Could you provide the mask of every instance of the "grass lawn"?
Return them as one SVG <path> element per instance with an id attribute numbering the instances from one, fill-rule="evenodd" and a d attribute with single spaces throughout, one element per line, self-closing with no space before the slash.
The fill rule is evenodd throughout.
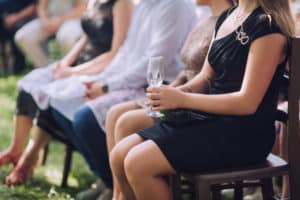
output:
<path id="1" fill-rule="evenodd" d="M 0 168 L 0 200 L 23 200 L 52 199 L 56 200 L 71 199 L 80 191 L 89 187 L 94 180 L 94 177 L 88 168 L 82 157 L 76 152 L 73 157 L 72 169 L 68 180 L 69 188 L 60 188 L 60 183 L 62 175 L 62 171 L 64 158 L 64 145 L 58 142 L 52 141 L 50 144 L 48 158 L 45 166 L 38 166 L 35 172 L 33 179 L 23 186 L 13 187 L 8 187 L 4 184 L 5 178 L 9 173 L 13 166 L 4 166 Z M 4 150 L 9 145 L 12 134 L 12 128 L 13 116 L 15 105 L 15 101 L 17 92 L 16 87 L 16 82 L 21 77 L 15 76 L 9 76 L 7 77 L 0 77 L 0 151 Z"/>

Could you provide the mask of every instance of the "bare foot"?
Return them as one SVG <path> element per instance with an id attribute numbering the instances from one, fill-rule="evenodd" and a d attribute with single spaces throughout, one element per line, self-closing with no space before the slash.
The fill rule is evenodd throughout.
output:
<path id="1" fill-rule="evenodd" d="M 23 155 L 20 159 L 17 165 L 12 171 L 6 178 L 6 185 L 18 185 L 26 183 L 32 176 L 34 171 L 35 166 L 37 162 L 38 158 L 32 158 L 28 157 L 25 155 Z"/>
<path id="2" fill-rule="evenodd" d="M 0 153 L 0 166 L 7 164 L 8 164 L 12 163 L 15 167 L 16 166 L 20 158 L 22 153 L 20 152 L 21 153 L 16 153 L 9 150 L 5 150 L 5 151 Z"/>

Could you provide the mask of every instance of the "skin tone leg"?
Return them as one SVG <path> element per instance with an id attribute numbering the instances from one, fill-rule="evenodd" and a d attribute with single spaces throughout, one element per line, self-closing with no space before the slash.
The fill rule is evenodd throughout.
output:
<path id="1" fill-rule="evenodd" d="M 156 199 L 159 200 L 171 200 L 171 194 L 168 185 L 162 177 L 162 175 L 168 174 L 172 174 L 176 173 L 156 144 L 152 140 L 143 141 L 141 137 L 135 134 L 126 138 L 119 143 L 113 151 L 115 153 L 114 156 L 120 156 L 119 158 L 125 157 L 123 162 L 117 161 L 112 158 L 114 169 L 117 175 L 117 180 L 119 184 L 122 184 L 122 191 L 125 197 L 124 199 L 131 199 L 135 197 L 140 200 Z M 129 190 L 132 188 L 133 191 Z M 147 159 L 144 158 L 147 156 Z"/>
<path id="2" fill-rule="evenodd" d="M 38 159 L 39 150 L 43 147 L 48 143 L 50 137 L 48 134 L 44 133 L 42 129 L 35 127 L 32 138 L 29 142 L 17 165 L 15 169 L 12 172 L 6 179 L 6 184 L 11 185 L 20 184 L 24 183 L 23 177 L 21 178 L 20 179 L 20 174 L 22 177 L 25 173 L 25 179 L 28 179 L 32 175 L 34 167 Z"/>
<path id="3" fill-rule="evenodd" d="M 146 109 L 138 109 L 141 107 L 137 103 L 133 102 L 126 102 L 113 107 L 110 111 L 107 116 L 107 125 L 106 123 L 107 136 L 108 152 L 111 152 L 112 148 L 116 145 L 117 142 L 131 134 L 136 132 L 142 129 L 150 126 L 154 124 L 154 121 L 146 115 Z M 117 199 L 119 198 L 119 187 L 114 183 L 114 198 Z"/>
<path id="4" fill-rule="evenodd" d="M 6 155 L 10 155 L 13 157 L 19 157 L 23 151 L 24 146 L 26 142 L 31 128 L 32 128 L 33 124 L 33 120 L 31 117 L 24 115 L 18 115 L 14 117 L 14 128 L 12 141 L 8 149 L 4 151 L 4 152 L 0 154 L 1 157 Z"/>
<path id="5" fill-rule="evenodd" d="M 121 192 L 119 196 L 116 200 L 135 200 L 136 198 L 129 184 L 125 173 L 124 162 L 125 158 L 130 150 L 135 146 L 143 142 L 143 140 L 140 136 L 136 135 L 132 135 L 120 142 L 115 146 L 110 154 L 110 163 L 112 171 L 116 179 L 115 178 L 115 182 L 117 186 L 123 186 L 119 188 Z"/>
<path id="6" fill-rule="evenodd" d="M 140 106 L 135 103 L 137 102 L 125 102 L 127 103 L 122 103 L 115 106 L 108 112 L 106 120 L 106 132 L 107 144 L 109 155 L 115 144 L 115 138 L 114 134 L 115 130 L 115 126 L 118 119 L 122 114 L 130 110 L 138 109 L 139 107 Z M 115 177 L 113 174 L 114 189 L 113 194 L 114 199 L 118 199 L 119 197 L 119 188 L 116 184 Z"/>

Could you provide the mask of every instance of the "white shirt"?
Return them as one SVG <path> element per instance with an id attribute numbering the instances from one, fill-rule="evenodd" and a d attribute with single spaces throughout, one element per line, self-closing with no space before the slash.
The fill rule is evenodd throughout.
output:
<path id="1" fill-rule="evenodd" d="M 109 86 L 109 91 L 113 91 L 121 89 L 137 89 L 146 85 L 146 74 L 149 57 L 156 56 L 164 56 L 165 76 L 165 80 L 171 82 L 176 76 L 183 66 L 180 56 L 180 52 L 188 33 L 190 32 L 196 21 L 195 6 L 190 0 L 142 0 L 135 9 L 126 39 L 118 53 L 109 66 L 99 75 L 98 79 L 101 83 L 105 83 Z"/>
<path id="2" fill-rule="evenodd" d="M 48 5 L 47 10 L 48 8 L 48 14 L 51 16 L 62 16 L 71 11 L 76 5 L 79 1 L 77 0 L 48 0 Z"/>

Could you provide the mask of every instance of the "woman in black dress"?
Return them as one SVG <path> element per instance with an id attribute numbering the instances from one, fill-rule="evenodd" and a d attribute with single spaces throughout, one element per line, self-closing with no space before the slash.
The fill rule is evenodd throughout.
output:
<path id="1" fill-rule="evenodd" d="M 293 35 L 293 22 L 289 8 L 288 1 L 284 0 L 273 1 L 269 0 L 239 0 L 239 5 L 224 12 L 219 18 L 216 25 L 214 38 L 206 61 L 200 73 L 193 79 L 184 85 L 176 88 L 164 85 L 158 88 L 147 88 L 148 105 L 159 111 L 181 109 L 187 113 L 196 113 L 196 117 L 177 121 L 167 120 L 126 138 L 116 145 L 111 154 L 110 160 L 112 169 L 117 178 L 117 182 L 126 199 L 137 199 L 142 200 L 149 199 L 171 199 L 168 187 L 162 176 L 179 172 L 198 172 L 215 169 L 236 167 L 263 162 L 271 150 L 275 136 L 274 119 L 279 85 L 287 59 L 288 37 Z M 205 95 L 204 91 L 208 91 Z"/>

